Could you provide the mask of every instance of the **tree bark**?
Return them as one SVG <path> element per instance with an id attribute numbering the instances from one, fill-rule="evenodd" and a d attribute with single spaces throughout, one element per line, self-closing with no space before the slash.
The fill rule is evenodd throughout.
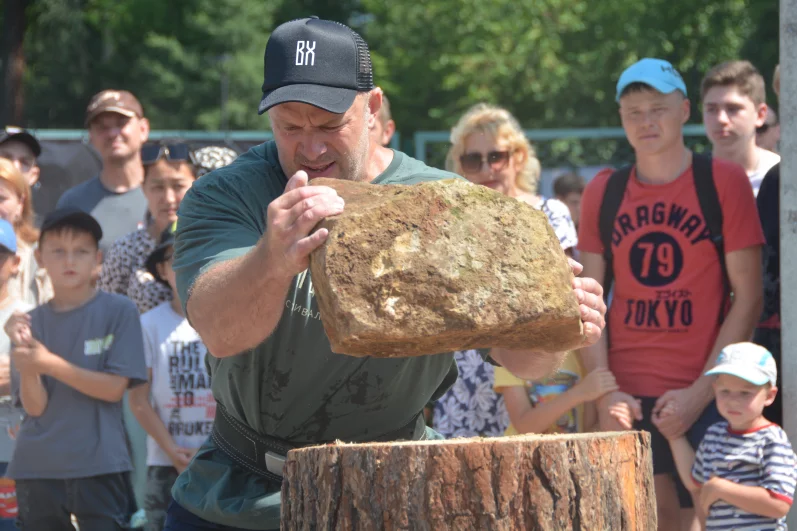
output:
<path id="1" fill-rule="evenodd" d="M 3 31 L 3 45 L 4 53 L 2 58 L 3 68 L 3 78 L 2 105 L 0 115 L 0 123 L 5 124 L 23 125 L 24 103 L 24 97 L 22 86 L 26 65 L 23 47 L 26 24 L 26 10 L 30 0 L 5 0 Z"/>
<path id="2" fill-rule="evenodd" d="M 529 435 L 503 438 L 368 444 L 337 444 L 300 449 L 289 452 L 282 489 L 282 530 L 300 530 L 565 530 L 650 531 L 656 529 L 656 512 L 649 433 L 625 432 L 558 436 Z"/>

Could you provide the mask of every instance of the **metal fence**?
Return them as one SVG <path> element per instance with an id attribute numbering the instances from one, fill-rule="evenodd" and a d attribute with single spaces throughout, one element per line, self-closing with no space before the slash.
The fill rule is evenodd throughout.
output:
<path id="1" fill-rule="evenodd" d="M 525 133 L 534 146 L 543 168 L 539 191 L 548 197 L 551 193 L 551 184 L 554 178 L 565 171 L 576 170 L 588 180 L 599 170 L 607 166 L 619 166 L 632 160 L 633 154 L 621 128 L 584 128 L 569 129 L 526 130 Z M 42 142 L 43 152 L 39 160 L 42 171 L 39 188 L 33 193 L 36 212 L 48 212 L 53 208 L 61 194 L 67 189 L 97 174 L 101 167 L 101 160 L 88 142 L 86 130 L 68 130 L 42 129 L 33 131 Z M 160 130 L 151 132 L 150 140 L 180 139 L 196 147 L 208 145 L 227 145 L 240 153 L 274 137 L 270 131 L 207 132 L 203 131 Z M 446 131 L 421 131 L 415 133 L 403 146 L 406 152 L 434 167 L 444 168 L 450 133 Z M 702 125 L 689 125 L 684 128 L 687 145 L 699 152 L 703 151 L 709 146 Z M 397 132 L 390 143 L 397 150 L 403 144 Z"/>

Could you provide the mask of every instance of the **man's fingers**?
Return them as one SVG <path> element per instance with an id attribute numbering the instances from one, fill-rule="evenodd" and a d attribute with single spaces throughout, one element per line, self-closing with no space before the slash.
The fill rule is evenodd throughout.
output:
<path id="1" fill-rule="evenodd" d="M 297 237 L 304 237 L 321 221 L 325 218 L 342 213 L 345 205 L 344 201 L 340 196 L 319 195 L 302 201 L 291 209 L 287 219 L 294 219 L 288 229 L 296 234 Z"/>
<path id="2" fill-rule="evenodd" d="M 629 406 L 636 420 L 639 421 L 643 420 L 643 417 L 641 405 L 638 400 L 634 399 L 629 402 Z"/>
<path id="3" fill-rule="evenodd" d="M 578 277 L 573 280 L 573 287 L 596 295 L 598 298 L 602 298 L 604 293 L 603 287 L 595 279 L 583 277 Z"/>
<path id="4" fill-rule="evenodd" d="M 283 192 L 284 193 L 269 204 L 269 215 L 273 217 L 283 210 L 289 210 L 302 201 L 309 198 L 321 195 L 325 196 L 327 195 L 337 197 L 337 192 L 333 188 L 326 186 L 320 186 L 306 185 L 308 186 L 299 187 L 292 190 Z"/>
<path id="5" fill-rule="evenodd" d="M 568 257 L 568 262 L 571 269 L 574 275 L 577 276 L 583 271 L 583 265 L 578 262 L 572 258 Z"/>
<path id="6" fill-rule="evenodd" d="M 294 251 L 298 260 L 308 257 L 310 253 L 323 244 L 328 235 L 328 229 L 322 228 L 314 232 L 307 237 L 300 240 L 294 245 Z"/>
<path id="7" fill-rule="evenodd" d="M 300 170 L 293 175 L 289 180 L 285 188 L 285 192 L 289 192 L 295 189 L 306 186 L 308 182 L 309 178 L 306 172 L 302 170 Z"/>

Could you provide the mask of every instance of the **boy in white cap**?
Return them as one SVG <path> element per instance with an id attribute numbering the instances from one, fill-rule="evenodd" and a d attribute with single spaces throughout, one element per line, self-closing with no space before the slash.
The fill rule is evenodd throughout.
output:
<path id="1" fill-rule="evenodd" d="M 763 417 L 763 408 L 772 403 L 777 393 L 777 368 L 772 354 L 764 348 L 752 343 L 745 342 L 729 345 L 722 350 L 715 367 L 707 372 L 707 376 L 717 375 L 713 385 L 718 409 L 724 419 L 709 428 L 696 453 L 684 436 L 670 440 L 672 453 L 682 480 L 699 501 L 699 513 L 707 530 L 786 530 L 785 517 L 791 506 L 797 480 L 797 460 L 784 429 Z"/>

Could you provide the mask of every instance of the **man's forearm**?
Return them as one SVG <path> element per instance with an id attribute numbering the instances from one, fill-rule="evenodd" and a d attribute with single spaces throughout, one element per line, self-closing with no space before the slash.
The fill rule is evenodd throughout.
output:
<path id="1" fill-rule="evenodd" d="M 268 265 L 264 240 L 247 254 L 214 267 L 197 278 L 187 303 L 187 313 L 210 353 L 217 358 L 229 357 L 255 347 L 269 336 L 276 327 L 282 315 L 287 294 L 292 278 L 280 278 Z"/>
<path id="2" fill-rule="evenodd" d="M 82 393 L 93 398 L 109 402 L 117 402 L 121 400 L 127 387 L 129 379 L 122 376 L 88 370 L 72 364 L 60 357 L 54 355 L 43 369 L 43 372 Z"/>
<path id="3" fill-rule="evenodd" d="M 699 392 L 702 399 L 707 406 L 712 400 L 714 395 L 712 387 L 713 378 L 702 374 L 714 367 L 720 352 L 725 346 L 739 342 L 750 341 L 756 324 L 760 315 L 762 302 L 760 298 L 754 298 L 750 300 L 735 300 L 720 329 L 710 354 L 700 376 L 693 385 Z"/>
<path id="4" fill-rule="evenodd" d="M 34 372 L 22 372 L 20 375 L 20 397 L 23 408 L 27 414 L 33 417 L 37 417 L 42 415 L 46 408 L 48 403 L 48 396 L 40 375 Z"/>

